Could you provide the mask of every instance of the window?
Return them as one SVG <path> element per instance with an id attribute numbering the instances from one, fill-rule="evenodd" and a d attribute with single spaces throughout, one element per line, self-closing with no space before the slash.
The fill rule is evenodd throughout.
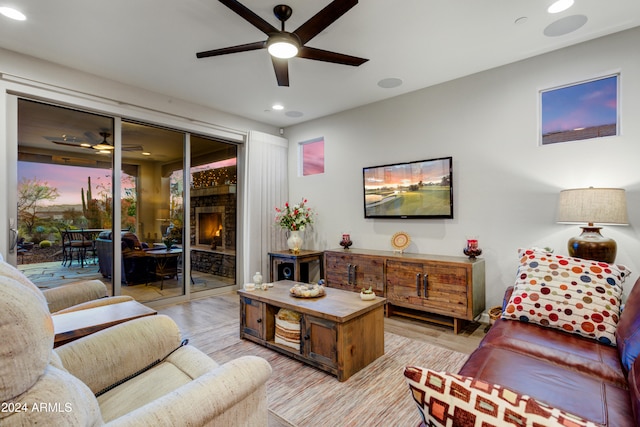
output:
<path id="1" fill-rule="evenodd" d="M 301 174 L 304 176 L 319 174 L 324 174 L 324 138 L 321 137 L 300 143 Z"/>
<path id="2" fill-rule="evenodd" d="M 547 90 L 541 92 L 541 144 L 545 145 L 563 142 L 618 135 L 618 75 L 612 75 L 588 81 Z"/>

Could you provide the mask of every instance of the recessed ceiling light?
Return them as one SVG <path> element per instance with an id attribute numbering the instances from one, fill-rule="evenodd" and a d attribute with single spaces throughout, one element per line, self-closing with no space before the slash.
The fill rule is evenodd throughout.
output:
<path id="1" fill-rule="evenodd" d="M 574 4 L 574 0 L 557 0 L 548 7 L 547 11 L 552 14 L 557 13 L 559 13 L 566 10 L 572 6 Z"/>
<path id="2" fill-rule="evenodd" d="M 1 14 L 11 19 L 22 21 L 26 20 L 26 16 L 24 14 L 17 10 L 9 7 L 0 7 L 0 14 Z"/>
<path id="3" fill-rule="evenodd" d="M 274 104 L 272 107 L 273 110 L 277 110 L 277 111 L 285 109 L 284 108 L 284 106 L 280 104 Z"/>
<path id="4" fill-rule="evenodd" d="M 145 156 L 149 156 L 152 154 L 149 152 L 142 152 L 141 154 Z"/>
<path id="5" fill-rule="evenodd" d="M 396 78 L 386 78 L 381 80 L 377 83 L 379 87 L 384 88 L 394 88 L 400 86 L 404 82 L 400 79 Z"/>

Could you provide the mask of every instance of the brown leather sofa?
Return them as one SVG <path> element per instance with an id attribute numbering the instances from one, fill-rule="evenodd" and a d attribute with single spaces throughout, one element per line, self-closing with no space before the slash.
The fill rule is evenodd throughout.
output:
<path id="1" fill-rule="evenodd" d="M 529 323 L 511 320 L 498 320 L 491 328 L 477 349 L 472 353 L 459 374 L 502 386 L 586 419 L 603 426 L 617 427 L 640 426 L 640 360 L 637 356 L 640 352 L 640 279 L 638 279 L 625 304 L 615 333 L 617 346 L 602 344 L 594 340 Z M 504 301 L 508 301 L 513 289 L 508 288 Z"/>

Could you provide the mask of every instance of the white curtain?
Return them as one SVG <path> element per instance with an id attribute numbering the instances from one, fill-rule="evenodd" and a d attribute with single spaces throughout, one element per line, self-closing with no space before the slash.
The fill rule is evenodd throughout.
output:
<path id="1" fill-rule="evenodd" d="M 247 166 L 244 172 L 246 187 L 243 196 L 243 202 L 245 211 L 243 233 L 243 274 L 245 282 L 250 282 L 255 272 L 260 271 L 265 281 L 269 281 L 269 267 L 268 252 L 286 249 L 286 241 L 284 232 L 278 227 L 274 226 L 275 208 L 283 205 L 288 197 L 288 139 L 251 130 L 248 135 L 246 146 Z"/>

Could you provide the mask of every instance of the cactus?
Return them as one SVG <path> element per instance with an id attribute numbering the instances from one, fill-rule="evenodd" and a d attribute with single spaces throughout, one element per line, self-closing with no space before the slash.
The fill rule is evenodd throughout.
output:
<path id="1" fill-rule="evenodd" d="M 89 175 L 88 180 L 88 188 L 86 194 L 86 198 L 85 200 L 85 195 L 84 188 L 81 188 L 82 207 L 83 215 L 86 219 L 88 215 L 88 207 L 92 199 L 91 182 L 91 178 Z"/>
<path id="2" fill-rule="evenodd" d="M 83 216 L 86 217 L 87 213 L 87 205 L 85 199 L 85 197 L 84 188 L 81 188 L 82 207 Z"/>

